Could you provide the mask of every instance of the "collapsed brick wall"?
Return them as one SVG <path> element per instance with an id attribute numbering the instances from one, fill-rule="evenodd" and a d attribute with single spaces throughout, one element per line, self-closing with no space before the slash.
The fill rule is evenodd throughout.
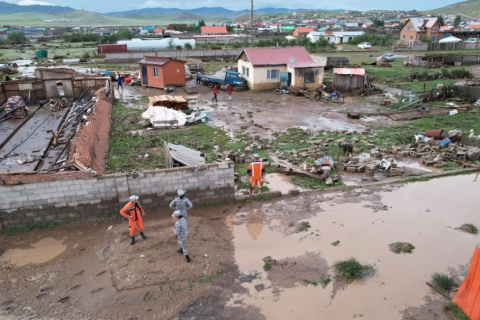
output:
<path id="1" fill-rule="evenodd" d="M 97 102 L 93 110 L 93 114 L 88 117 L 88 123 L 83 123 L 75 137 L 72 140 L 69 152 L 69 163 L 74 162 L 78 163 L 85 167 L 90 168 L 98 174 L 106 174 L 106 158 L 109 146 L 110 122 L 112 107 L 111 102 L 107 100 L 106 94 L 103 87 L 96 91 Z"/>
<path id="2" fill-rule="evenodd" d="M 7 184 L 0 185 L 0 226 L 4 228 L 21 227 L 37 223 L 54 221 L 58 222 L 88 220 L 94 220 L 105 217 L 116 216 L 131 194 L 139 195 L 141 203 L 146 210 L 161 208 L 161 213 L 170 215 L 171 211 L 168 206 L 175 196 L 177 189 L 181 188 L 187 191 L 188 196 L 194 205 L 209 202 L 233 201 L 235 197 L 234 190 L 234 163 L 218 163 L 193 167 L 181 167 L 162 170 L 146 171 L 134 174 L 120 173 L 94 177 L 81 177 L 13 185 Z"/>

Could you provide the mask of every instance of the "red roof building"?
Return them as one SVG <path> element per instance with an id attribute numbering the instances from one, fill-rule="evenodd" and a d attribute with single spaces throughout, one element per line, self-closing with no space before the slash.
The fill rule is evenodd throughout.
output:
<path id="1" fill-rule="evenodd" d="M 206 26 L 202 26 L 204 27 L 201 27 L 201 34 L 204 35 L 219 35 L 228 34 L 227 30 L 225 26 L 214 26 L 210 27 Z"/>
<path id="2" fill-rule="evenodd" d="M 312 28 L 296 28 L 294 32 L 293 31 L 293 36 L 297 37 L 304 36 L 308 35 L 309 33 L 314 31 L 314 29 Z"/>
<path id="3" fill-rule="evenodd" d="M 305 87 L 311 89 L 318 89 L 322 83 L 323 79 L 323 67 L 314 61 L 304 47 L 288 47 L 286 48 L 247 48 L 242 51 L 236 59 L 238 66 L 238 70 L 246 78 L 248 87 L 253 90 L 260 90 L 273 89 L 282 86 L 291 86 Z"/>

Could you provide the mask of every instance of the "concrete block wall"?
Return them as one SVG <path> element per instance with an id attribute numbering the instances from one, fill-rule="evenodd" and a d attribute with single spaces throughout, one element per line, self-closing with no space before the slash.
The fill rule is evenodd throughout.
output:
<path id="1" fill-rule="evenodd" d="M 177 189 L 181 188 L 187 191 L 188 196 L 195 206 L 201 203 L 230 201 L 234 200 L 234 166 L 232 162 L 225 162 L 193 167 L 182 167 L 160 170 L 154 170 L 135 173 L 120 173 L 86 178 L 55 180 L 13 185 L 7 184 L 0 185 L 0 223 L 2 228 L 21 227 L 37 223 L 55 221 L 59 222 L 83 220 L 95 220 L 100 218 L 120 215 L 119 211 L 128 201 L 129 196 L 133 194 L 140 196 L 140 202 L 145 209 L 152 209 L 163 208 L 166 215 L 172 213 L 168 205 L 176 195 Z"/>

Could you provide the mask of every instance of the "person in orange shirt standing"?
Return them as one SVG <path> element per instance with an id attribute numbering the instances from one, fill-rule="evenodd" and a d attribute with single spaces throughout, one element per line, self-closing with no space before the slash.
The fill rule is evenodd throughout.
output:
<path id="1" fill-rule="evenodd" d="M 256 185 L 258 188 L 258 192 L 260 195 L 261 191 L 262 181 L 262 177 L 265 173 L 265 167 L 264 163 L 260 160 L 260 158 L 258 154 L 254 154 L 253 159 L 254 157 L 254 161 L 249 164 L 247 172 L 251 177 L 250 180 L 251 186 L 250 195 L 253 195 L 254 190 Z"/>
<path id="2" fill-rule="evenodd" d="M 144 234 L 144 228 L 141 215 L 145 215 L 145 213 L 138 201 L 139 196 L 132 195 L 129 202 L 120 210 L 120 214 L 124 217 L 128 219 L 129 223 L 129 228 L 131 239 L 130 243 L 132 246 L 135 242 L 135 232 L 136 234 L 135 226 L 139 229 L 141 237 L 144 239 L 148 238 Z"/>

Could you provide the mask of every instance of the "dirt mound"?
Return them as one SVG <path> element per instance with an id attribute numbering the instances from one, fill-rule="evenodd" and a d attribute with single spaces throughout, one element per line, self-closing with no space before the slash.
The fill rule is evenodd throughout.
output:
<path id="1" fill-rule="evenodd" d="M 287 288 L 291 288 L 300 285 L 306 285 L 311 284 L 315 285 L 322 284 L 322 280 L 329 278 L 329 268 L 326 260 L 319 253 L 307 253 L 305 255 L 293 258 L 288 258 L 276 261 L 270 257 L 264 258 L 265 264 L 264 268 L 267 269 L 268 276 L 274 287 Z"/>
<path id="2" fill-rule="evenodd" d="M 207 277 L 208 282 L 226 272 L 227 268 L 231 267 L 226 257 L 233 254 L 233 245 L 221 237 L 205 219 L 194 215 L 188 219 L 189 233 L 187 244 L 192 262 L 187 264 L 183 255 L 177 252 L 178 244 L 173 232 L 174 221 L 172 219 L 152 220 L 148 218 L 144 219 L 145 233 L 148 237 L 145 241 L 137 235 L 138 240 L 134 246 L 130 245 L 127 223 L 113 227 L 109 235 L 111 245 L 105 252 L 106 261 L 112 276 L 114 287 L 119 291 L 149 286 L 191 281 L 192 282 L 202 277 Z"/>

